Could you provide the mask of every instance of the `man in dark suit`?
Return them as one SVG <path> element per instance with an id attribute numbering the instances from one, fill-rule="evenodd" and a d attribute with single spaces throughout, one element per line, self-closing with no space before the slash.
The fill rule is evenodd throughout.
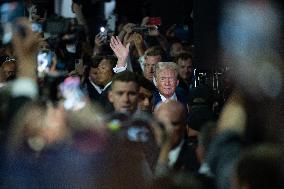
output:
<path id="1" fill-rule="evenodd" d="M 98 65 L 100 62 L 102 58 L 94 58 L 91 63 L 91 64 L 87 69 L 87 76 L 85 79 L 84 84 L 83 82 L 84 87 L 86 90 L 91 101 L 96 101 L 99 99 L 100 95 L 102 92 L 102 86 L 99 85 L 98 78 Z"/>
<path id="2" fill-rule="evenodd" d="M 153 107 L 155 108 L 159 103 L 164 102 L 168 100 L 176 100 L 180 102 L 184 105 L 184 106 L 187 111 L 187 101 L 188 103 L 187 97 L 184 93 L 182 89 L 177 88 L 178 84 L 179 84 L 178 75 L 178 66 L 173 62 L 160 62 L 156 64 L 155 71 L 155 79 L 157 90 L 153 91 Z"/>
<path id="3" fill-rule="evenodd" d="M 116 60 L 114 57 L 108 56 L 99 56 L 94 59 L 94 62 L 90 69 L 87 80 L 86 81 L 86 88 L 90 99 L 97 102 L 105 107 L 106 111 L 110 111 L 113 110 L 111 103 L 108 101 L 108 97 L 107 97 L 113 77 L 115 73 Z"/>
<path id="4" fill-rule="evenodd" d="M 190 91 L 190 90 L 193 86 L 193 68 L 192 57 L 189 53 L 183 52 L 185 53 L 181 53 L 175 58 L 175 62 L 178 66 L 179 79 L 179 83 L 178 87 L 183 88 L 185 92 L 188 96 Z"/>
<path id="5" fill-rule="evenodd" d="M 158 175 L 163 174 L 167 174 L 168 171 L 172 170 L 193 172 L 194 173 L 198 171 L 199 165 L 195 152 L 196 146 L 194 141 L 190 141 L 185 137 L 186 119 L 186 111 L 183 105 L 179 102 L 175 100 L 169 100 L 164 102 L 159 106 L 155 109 L 154 114 L 157 119 L 163 124 L 165 128 L 166 134 L 165 140 L 161 146 L 160 154 L 157 165 L 156 170 Z"/>

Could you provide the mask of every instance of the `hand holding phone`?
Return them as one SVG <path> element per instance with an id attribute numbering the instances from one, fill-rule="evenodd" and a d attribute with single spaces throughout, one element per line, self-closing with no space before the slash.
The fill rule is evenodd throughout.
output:
<path id="1" fill-rule="evenodd" d="M 103 27 L 102 28 L 101 26 L 99 35 L 101 39 L 105 42 L 107 41 L 108 33 L 108 32 L 107 28 Z"/>
<path id="2" fill-rule="evenodd" d="M 40 51 L 37 55 L 37 67 L 38 75 L 43 77 L 44 73 L 50 72 L 49 71 L 51 67 L 52 62 L 51 61 L 51 52 L 48 50 L 44 50 L 46 51 Z"/>

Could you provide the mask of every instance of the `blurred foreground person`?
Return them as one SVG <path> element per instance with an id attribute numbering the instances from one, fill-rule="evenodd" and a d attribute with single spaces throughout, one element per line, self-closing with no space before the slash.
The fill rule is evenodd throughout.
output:
<path id="1" fill-rule="evenodd" d="M 269 143 L 275 146 L 283 146 L 283 120 L 284 104 L 283 97 L 284 91 L 283 78 L 284 74 L 283 70 L 283 18 L 283 1 L 263 1 L 260 3 L 251 1 L 241 2 L 231 1 L 223 5 L 221 12 L 224 13 L 222 17 L 220 30 L 222 34 L 220 45 L 221 44 L 223 63 L 229 66 L 231 77 L 235 84 L 235 88 L 223 108 L 217 123 L 217 130 L 216 135 L 213 139 L 206 156 L 206 160 L 214 177 L 215 183 L 218 189 L 226 189 L 233 188 L 231 180 L 234 176 L 234 167 L 238 164 L 238 160 L 241 156 L 242 152 L 247 148 Z M 255 171 L 254 167 L 263 156 L 257 157 L 253 157 L 257 162 L 252 161 L 248 158 L 242 163 L 247 170 L 243 169 L 240 173 L 245 175 L 240 175 L 241 188 L 254 188 L 251 182 L 259 183 L 263 182 L 263 187 L 270 177 L 265 178 L 257 174 L 258 173 L 269 171 L 264 164 L 260 163 L 257 172 L 252 173 L 249 171 Z M 283 186 L 271 186 L 267 188 L 283 188 Z M 264 30 L 259 28 L 267 28 Z M 241 52 L 237 49 L 242 49 Z M 252 175 L 257 177 L 250 177 Z"/>
<path id="2" fill-rule="evenodd" d="M 256 146 L 246 150 L 242 153 L 236 165 L 235 170 L 233 182 L 235 189 L 239 189 L 243 188 L 250 189 L 259 189 L 280 188 L 284 187 L 283 177 L 284 178 L 283 156 L 281 147 L 269 144 L 261 144 L 263 145 Z"/>
<path id="3" fill-rule="evenodd" d="M 40 178 L 45 176 L 43 174 L 39 174 L 43 162 L 47 163 L 47 161 L 41 161 L 40 158 L 47 158 L 57 151 L 59 148 L 61 151 L 61 143 L 67 134 L 65 129 L 64 120 L 61 113 L 57 111 L 56 112 L 39 103 L 30 102 L 23 106 L 19 112 L 17 113 L 8 133 L 6 156 L 5 167 L 4 188 L 36 188 L 40 186 Z"/>
<path id="4" fill-rule="evenodd" d="M 192 175 L 183 173 L 173 173 L 162 177 L 155 178 L 153 182 L 150 187 L 150 189 L 207 189 L 207 188 L 203 186 L 203 184 Z"/>
<path id="5" fill-rule="evenodd" d="M 68 112 L 68 117 L 62 106 L 58 106 L 57 108 L 34 102 L 24 106 L 16 116 L 11 129 L 7 145 L 7 155 L 5 167 L 4 188 L 91 188 L 97 180 L 96 179 L 100 172 L 94 173 L 94 169 L 100 168 L 101 162 L 105 157 L 104 152 L 108 137 L 103 121 L 102 114 L 99 109 L 87 106 L 82 109 L 75 112 Z"/>
<path id="6" fill-rule="evenodd" d="M 186 133 L 186 111 L 181 103 L 174 100 L 170 100 L 160 104 L 155 110 L 154 114 L 157 119 L 162 122 L 165 127 L 165 131 L 167 136 L 161 148 L 160 154 L 157 166 L 157 174 L 165 174 L 169 170 L 190 172 L 194 173 L 198 171 L 199 165 L 195 153 L 195 146 L 189 145 L 188 140 L 185 135 Z"/>

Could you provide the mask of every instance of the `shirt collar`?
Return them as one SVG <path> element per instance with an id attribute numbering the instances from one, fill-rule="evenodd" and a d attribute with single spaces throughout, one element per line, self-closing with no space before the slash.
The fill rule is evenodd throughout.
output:
<path id="1" fill-rule="evenodd" d="M 166 97 L 165 97 L 160 93 L 159 94 L 163 103 L 164 102 L 167 100 L 177 100 L 177 97 L 175 92 L 170 98 L 167 99 Z"/>
<path id="2" fill-rule="evenodd" d="M 110 82 L 106 84 L 102 90 L 103 91 L 104 91 L 111 85 L 112 81 L 110 81 Z"/>
<path id="3" fill-rule="evenodd" d="M 171 167 L 174 165 L 177 160 L 181 150 L 184 143 L 183 139 L 178 146 L 171 150 L 170 151 L 168 155 L 168 159 L 169 159 L 168 165 Z"/>
<path id="4" fill-rule="evenodd" d="M 97 85 L 89 78 L 89 80 L 91 84 L 96 90 L 100 95 L 103 91 L 104 90 L 100 89 L 102 88 Z"/>

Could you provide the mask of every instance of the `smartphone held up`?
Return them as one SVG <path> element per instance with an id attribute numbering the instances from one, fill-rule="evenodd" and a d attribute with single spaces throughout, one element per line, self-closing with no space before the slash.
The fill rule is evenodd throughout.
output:
<path id="1" fill-rule="evenodd" d="M 45 74 L 49 72 L 52 64 L 52 55 L 50 50 L 47 50 L 43 51 L 39 51 L 37 55 L 37 69 L 38 77 L 41 78 L 45 76 Z"/>

